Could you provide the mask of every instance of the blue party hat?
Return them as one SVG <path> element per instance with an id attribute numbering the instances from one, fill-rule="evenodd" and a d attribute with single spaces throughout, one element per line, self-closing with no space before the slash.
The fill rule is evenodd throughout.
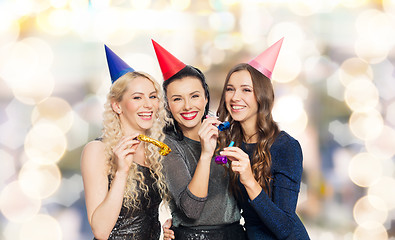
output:
<path id="1" fill-rule="evenodd" d="M 105 48 L 106 56 L 110 74 L 112 83 L 113 83 L 119 78 L 128 72 L 134 72 L 135 70 L 126 63 L 109 48 L 105 45 L 104 44 Z"/>

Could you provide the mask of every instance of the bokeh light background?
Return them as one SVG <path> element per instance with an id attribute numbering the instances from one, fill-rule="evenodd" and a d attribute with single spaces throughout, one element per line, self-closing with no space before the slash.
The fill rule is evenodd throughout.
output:
<path id="1" fill-rule="evenodd" d="M 93 239 L 86 216 L 82 181 L 79 164 L 81 151 L 84 144 L 100 135 L 103 105 L 110 84 L 103 44 L 107 44 L 111 48 L 135 69 L 148 72 L 161 82 L 161 75 L 151 43 L 153 38 L 184 62 L 198 67 L 206 73 L 213 97 L 211 108 L 215 111 L 227 70 L 237 63 L 248 61 L 284 35 L 284 42 L 273 77 L 276 96 L 274 115 L 281 127 L 300 141 L 304 154 L 304 174 L 297 210 L 312 239 L 323 240 L 395 239 L 395 74 L 394 70 L 395 50 L 395 0 L 388 0 L 137 0 L 0 0 L 0 240 L 58 240 Z M 168 210 L 161 207 L 161 222 L 168 217 Z"/>

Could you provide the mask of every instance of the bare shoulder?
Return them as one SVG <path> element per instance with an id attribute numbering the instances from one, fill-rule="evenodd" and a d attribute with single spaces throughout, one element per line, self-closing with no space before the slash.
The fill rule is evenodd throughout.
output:
<path id="1" fill-rule="evenodd" d="M 98 170 L 105 170 L 107 165 L 105 155 L 105 144 L 100 141 L 96 140 L 90 142 L 86 144 L 82 152 L 81 159 L 81 171 L 83 171 L 87 169 Z"/>

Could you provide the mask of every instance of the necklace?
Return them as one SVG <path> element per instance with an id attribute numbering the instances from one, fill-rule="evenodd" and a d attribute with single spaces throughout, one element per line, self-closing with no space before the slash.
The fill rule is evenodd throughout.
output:
<path id="1" fill-rule="evenodd" d="M 249 137 L 247 138 L 245 142 L 248 143 L 250 139 L 254 136 L 260 132 L 258 130 L 257 132 L 253 134 Z"/>

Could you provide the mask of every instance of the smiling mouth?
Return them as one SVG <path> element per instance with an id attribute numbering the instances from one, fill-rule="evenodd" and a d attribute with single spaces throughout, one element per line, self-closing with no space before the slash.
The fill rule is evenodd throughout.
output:
<path id="1" fill-rule="evenodd" d="M 197 112 L 185 113 L 179 114 L 186 120 L 192 120 L 197 116 L 198 112 L 196 111 Z"/>
<path id="2" fill-rule="evenodd" d="M 148 120 L 152 119 L 152 114 L 154 113 L 150 112 L 145 112 L 143 113 L 138 113 L 138 116 L 144 120 Z"/>
<path id="3" fill-rule="evenodd" d="M 239 111 L 245 108 L 245 106 L 239 106 L 231 105 L 232 112 L 233 111 Z"/>

